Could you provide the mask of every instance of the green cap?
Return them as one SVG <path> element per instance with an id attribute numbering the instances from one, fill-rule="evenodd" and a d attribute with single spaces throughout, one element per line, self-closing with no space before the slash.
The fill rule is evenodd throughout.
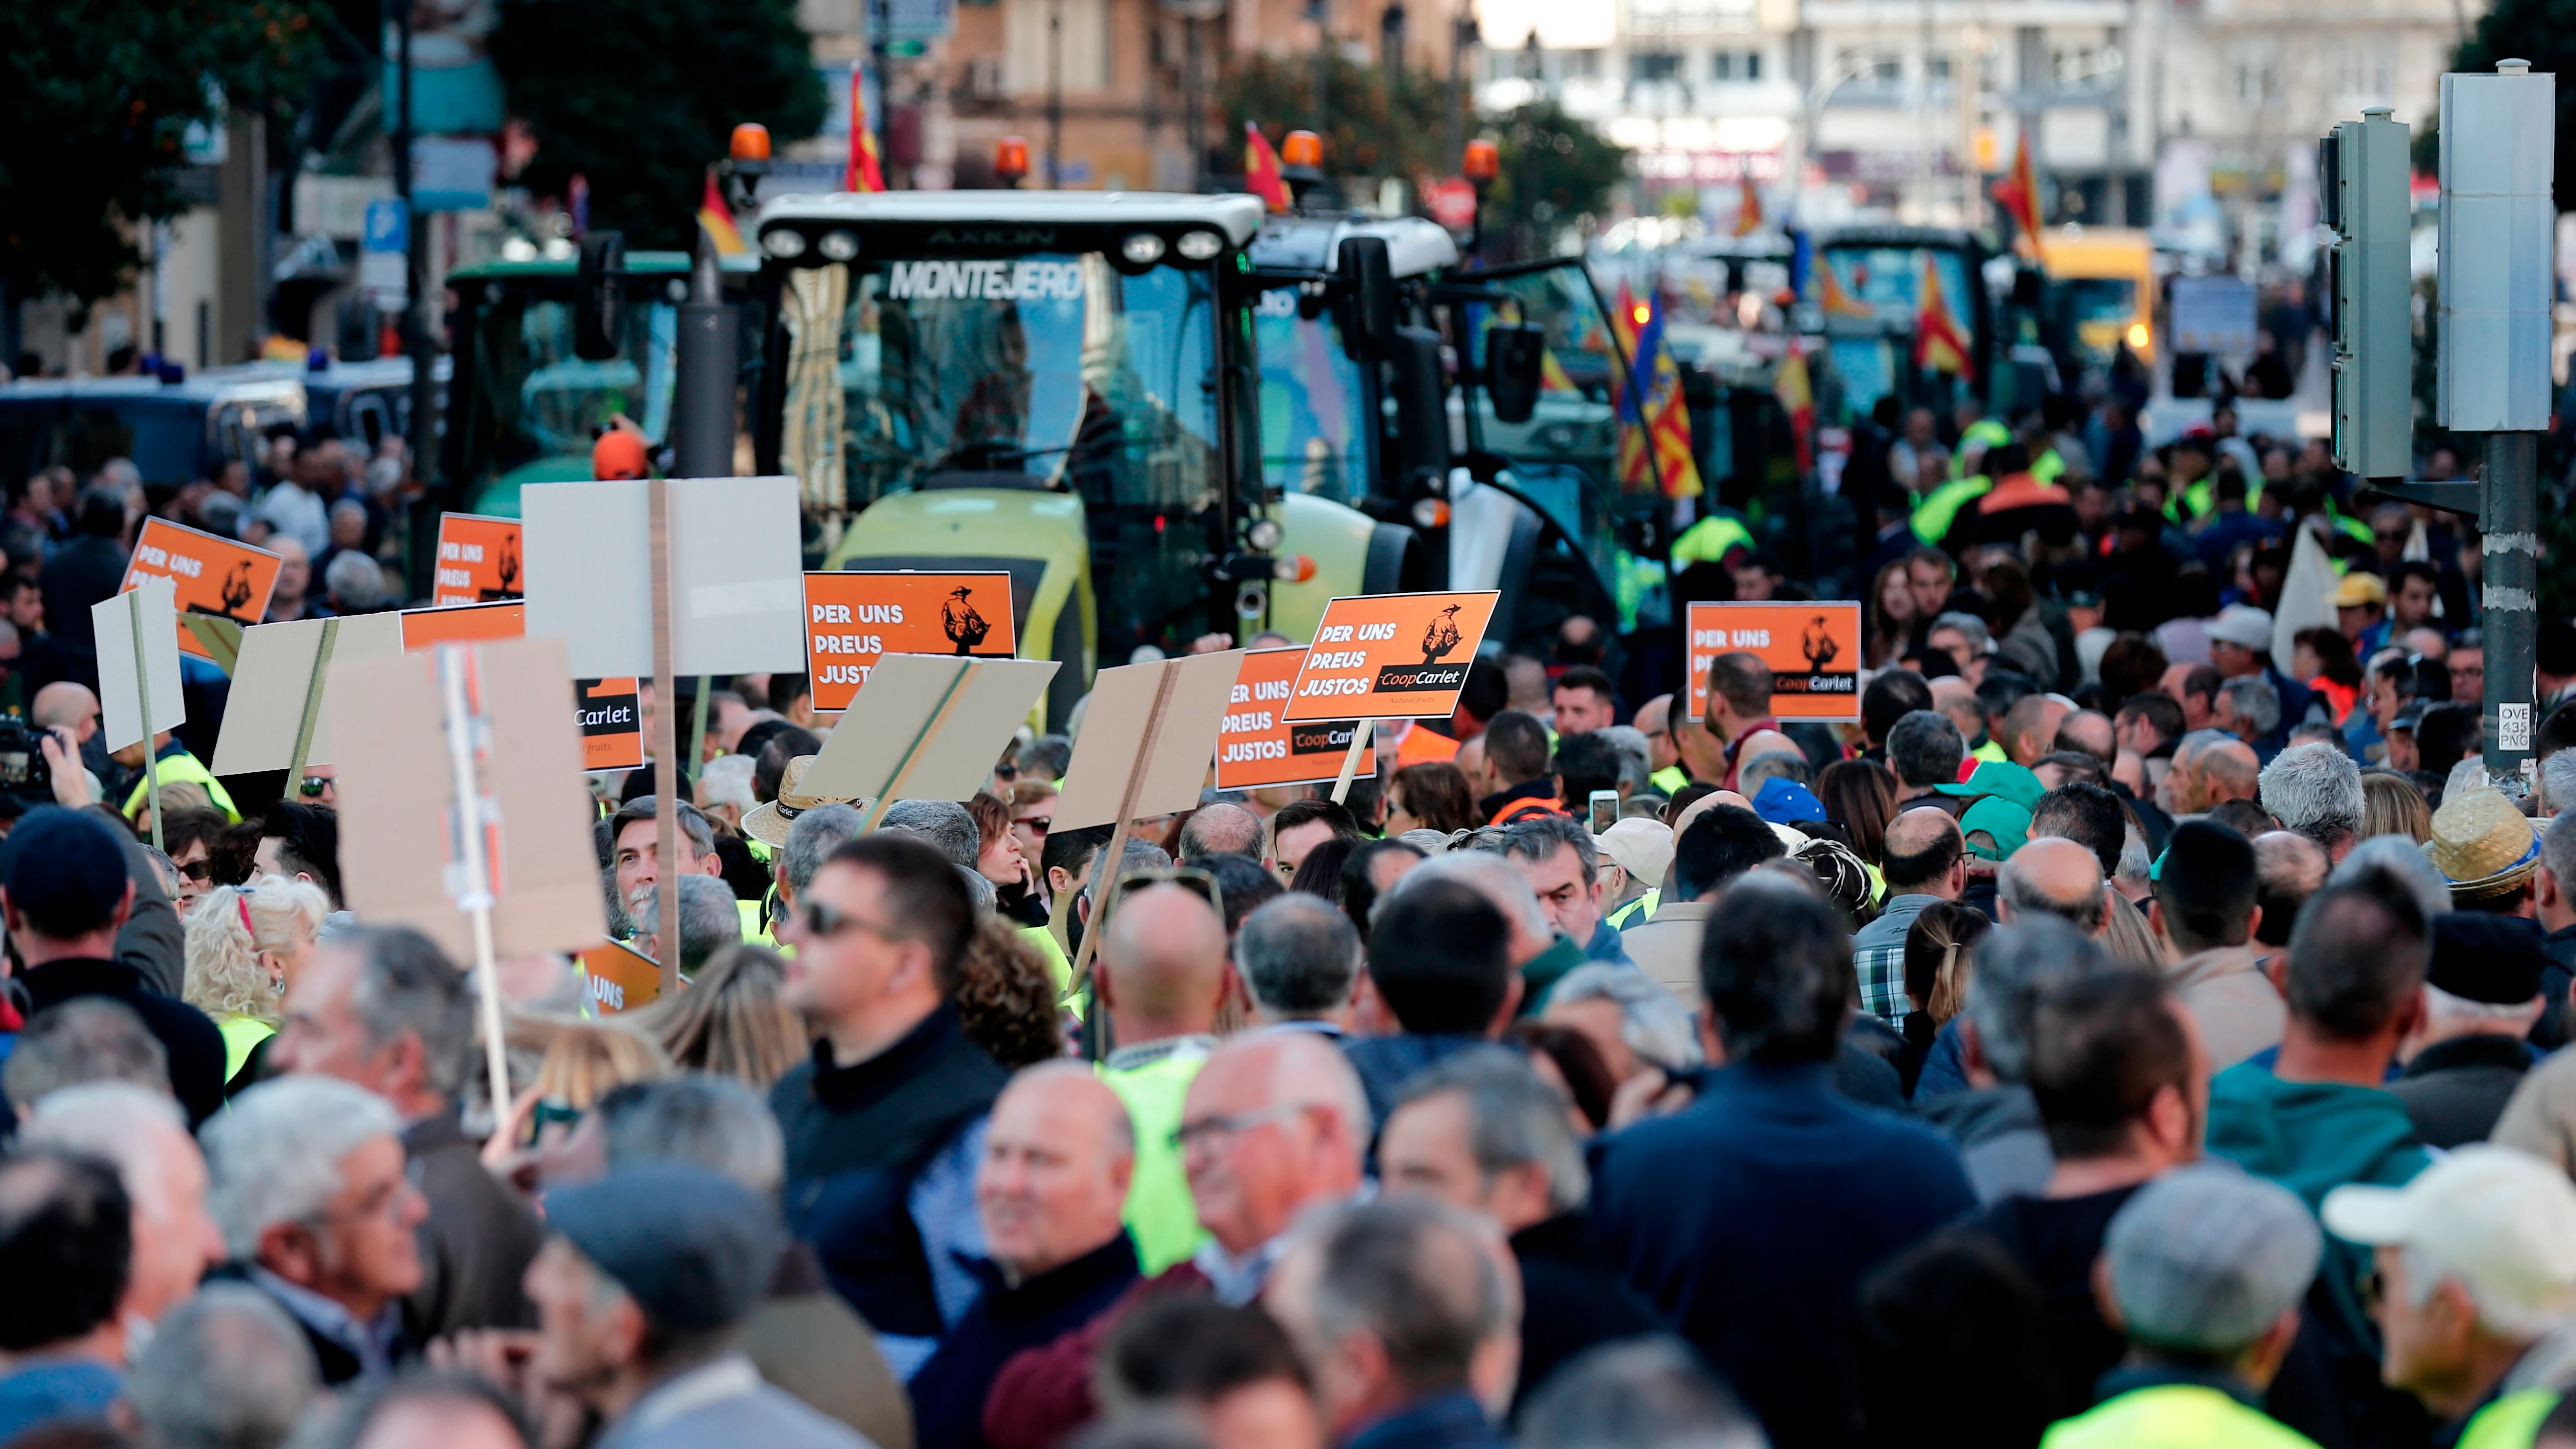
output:
<path id="1" fill-rule="evenodd" d="M 1970 852 L 1982 859 L 2000 861 L 2009 857 L 2026 843 L 2032 816 L 2031 811 L 2001 796 L 1990 796 L 1970 806 L 1959 821 L 1963 835 L 1968 837 Z M 1978 846 L 1974 837 L 1981 831 L 1993 841 L 1991 848 Z"/>
<path id="2" fill-rule="evenodd" d="M 2028 767 L 2001 761 L 1988 761 L 1980 764 L 1967 781 L 1935 786 L 1937 792 L 1963 797 L 1997 796 L 2021 806 L 2026 811 L 2033 809 L 2046 791 L 2036 776 Z"/>

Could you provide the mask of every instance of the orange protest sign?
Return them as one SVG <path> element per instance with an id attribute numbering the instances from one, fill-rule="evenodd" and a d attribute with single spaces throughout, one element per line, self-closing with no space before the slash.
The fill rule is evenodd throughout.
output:
<path id="1" fill-rule="evenodd" d="M 525 606 L 516 601 L 405 610 L 400 614 L 403 652 L 422 652 L 440 643 L 460 643 L 523 637 Z"/>
<path id="2" fill-rule="evenodd" d="M 879 657 L 888 653 L 1009 658 L 1016 652 L 1016 634 L 1008 572 L 931 573 L 905 572 L 810 572 L 805 575 L 805 624 L 809 682 L 816 711 L 846 710 Z"/>
<path id="3" fill-rule="evenodd" d="M 1860 716 L 1858 665 L 1862 656 L 1860 605 L 1855 601 L 1690 604 L 1687 612 L 1690 721 L 1704 719 L 1709 661 L 1726 652 L 1751 652 L 1773 671 L 1769 715 L 1778 720 L 1857 720 Z"/>
<path id="4" fill-rule="evenodd" d="M 596 1014 L 613 1015 L 650 1005 L 659 995 L 660 977 L 658 963 L 638 950 L 616 940 L 607 940 L 579 955 L 585 977 L 585 992 Z"/>
<path id="5" fill-rule="evenodd" d="M 276 554 L 155 517 L 145 519 L 119 591 L 132 589 L 142 577 L 166 577 L 173 581 L 177 611 L 229 618 L 246 627 L 262 621 L 283 562 Z M 212 658 L 182 624 L 178 635 L 181 651 Z"/>
<path id="6" fill-rule="evenodd" d="M 446 512 L 441 516 L 438 541 L 438 558 L 431 603 L 434 607 L 520 599 L 525 584 L 521 564 L 520 523 L 516 520 Z"/>
<path id="7" fill-rule="evenodd" d="M 578 681 L 578 709 L 583 741 L 585 770 L 596 771 L 642 768 L 644 755 L 638 678 L 629 677 Z"/>
<path id="8" fill-rule="evenodd" d="M 626 677 L 576 681 L 578 718 L 582 729 L 585 770 L 595 771 L 640 768 L 644 761 L 638 678 Z M 524 605 L 518 600 L 406 610 L 400 616 L 403 652 L 422 652 L 442 643 L 459 643 L 518 638 L 524 634 Z"/>
<path id="9" fill-rule="evenodd" d="M 1248 651 L 1240 665 L 1217 739 L 1216 784 L 1222 791 L 1334 781 L 1358 723 L 1355 719 L 1290 723 L 1284 713 L 1307 650 L 1294 647 Z M 1374 741 L 1363 753 L 1355 778 L 1372 778 L 1377 770 Z"/>
<path id="10" fill-rule="evenodd" d="M 1297 675 L 1284 718 L 1301 722 L 1346 717 L 1422 718 L 1448 716 L 1454 710 L 1472 661 L 1499 598 L 1498 590 L 1343 597 L 1330 600 Z"/>

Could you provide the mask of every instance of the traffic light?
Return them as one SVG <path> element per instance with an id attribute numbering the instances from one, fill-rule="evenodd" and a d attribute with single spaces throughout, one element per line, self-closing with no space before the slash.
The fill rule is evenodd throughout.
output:
<path id="1" fill-rule="evenodd" d="M 2361 121 L 2338 123 L 2320 145 L 2321 193 L 2326 223 L 2336 234 L 2330 252 L 2330 299 L 2334 336 L 2332 442 L 2335 465 L 2364 479 L 2403 479 L 2411 472 L 2412 340 L 2409 256 L 2409 130 L 2385 106 L 2365 110 Z"/>

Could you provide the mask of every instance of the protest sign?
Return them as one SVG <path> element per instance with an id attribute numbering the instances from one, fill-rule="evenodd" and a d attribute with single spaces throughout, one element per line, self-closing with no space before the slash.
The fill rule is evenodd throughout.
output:
<path id="1" fill-rule="evenodd" d="M 1705 719 L 1708 666 L 1720 654 L 1740 651 L 1755 654 L 1772 672 L 1772 693 L 1767 713 L 1778 720 L 1856 720 L 1860 717 L 1859 668 L 1862 659 L 1860 605 L 1855 602 L 1691 603 L 1687 609 L 1689 721 Z"/>
<path id="2" fill-rule="evenodd" d="M 670 669 L 675 676 L 801 670 L 807 660 L 800 583 L 803 565 L 796 479 L 790 477 L 669 480 Z M 563 638 L 574 674 L 583 677 L 644 676 L 654 672 L 653 551 L 649 484 L 641 481 L 533 485 L 521 493 L 528 635 Z"/>
<path id="3" fill-rule="evenodd" d="M 1243 657 L 1217 737 L 1216 786 L 1223 790 L 1243 790 L 1333 781 L 1359 724 L 1353 719 L 1289 723 L 1284 713 L 1306 650 L 1293 647 L 1250 651 Z M 1377 749 L 1374 738 L 1364 751 L 1354 777 L 1369 778 L 1377 775 Z"/>
<path id="4" fill-rule="evenodd" d="M 661 984 L 660 967 L 653 958 L 624 943 L 609 938 L 578 955 L 584 973 L 586 996 L 598 1014 L 611 1015 L 642 1008 L 659 998 Z"/>
<path id="5" fill-rule="evenodd" d="M 816 796 L 884 802 L 903 799 L 967 800 L 990 780 L 992 767 L 1059 667 L 1056 661 L 889 654 L 883 656 L 804 776 L 803 789 Z"/>
<path id="6" fill-rule="evenodd" d="M 845 710 L 880 655 L 895 653 L 1009 658 L 1017 646 L 1008 572 L 934 573 L 904 572 L 808 572 L 804 577 L 806 664 L 815 711 Z"/>
<path id="7" fill-rule="evenodd" d="M 91 606 L 100 675 L 101 724 L 107 749 L 118 750 L 183 723 L 186 717 L 173 590 L 169 579 L 148 575 L 124 592 Z"/>
<path id="8" fill-rule="evenodd" d="M 1293 722 L 1359 717 L 1416 718 L 1448 717 L 1453 711 L 1500 594 L 1496 591 L 1380 595 L 1336 598 L 1329 602 L 1299 670 L 1284 717 Z"/>
<path id="9" fill-rule="evenodd" d="M 264 624 L 244 631 L 213 764 L 218 776 L 336 763 L 322 700 L 343 687 L 332 666 L 401 653 L 401 622 L 398 614 L 378 614 Z"/>
<path id="10" fill-rule="evenodd" d="M 177 613 L 220 616 L 247 628 L 263 620 L 283 561 L 277 554 L 154 517 L 145 519 L 120 587 L 130 589 L 142 578 L 159 577 L 172 581 Z M 192 634 L 175 628 L 174 634 L 182 651 L 214 659 L 215 655 Z"/>
<path id="11" fill-rule="evenodd" d="M 1051 828 L 1067 830 L 1173 813 L 1194 807 L 1207 780 L 1212 742 L 1217 739 L 1245 652 L 1238 650 L 1166 659 L 1102 670 L 1097 673 Z"/>
<path id="12" fill-rule="evenodd" d="M 521 598 L 524 581 L 520 537 L 521 524 L 516 520 L 445 512 L 440 521 L 437 562 L 431 604 L 435 606 L 483 603 Z"/>
<path id="13" fill-rule="evenodd" d="M 402 651 L 419 652 L 445 642 L 464 643 L 525 637 L 525 604 L 516 601 L 405 610 L 400 613 Z"/>
<path id="14" fill-rule="evenodd" d="M 585 769 L 596 771 L 641 768 L 644 758 L 638 677 L 575 680 L 583 736 Z M 525 605 L 512 601 L 407 610 L 400 615 L 404 652 L 420 652 L 443 642 L 466 642 L 524 637 Z"/>
<path id="15" fill-rule="evenodd" d="M 474 692 L 489 747 L 476 753 L 475 796 L 496 808 L 478 836 L 488 844 L 493 948 L 501 955 L 587 950 L 606 932 L 591 823 L 596 813 L 581 774 L 581 750 L 563 649 L 558 640 L 500 640 L 468 647 L 478 674 Z M 460 817 L 437 654 L 405 653 L 337 665 L 323 704 L 336 751 L 341 860 L 347 904 L 372 924 L 411 924 L 433 937 L 454 959 L 473 960 L 477 951 L 468 915 L 451 889 L 451 867 L 464 868 L 455 827 Z"/>

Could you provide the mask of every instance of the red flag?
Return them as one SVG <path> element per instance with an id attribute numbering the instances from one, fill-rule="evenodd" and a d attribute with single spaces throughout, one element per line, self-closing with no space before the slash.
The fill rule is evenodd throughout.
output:
<path id="1" fill-rule="evenodd" d="M 1760 230 L 1765 220 L 1761 199 L 1749 167 L 1742 173 L 1739 212 L 1732 234 L 1739 237 L 1750 235 Z"/>
<path id="2" fill-rule="evenodd" d="M 1966 332 L 1940 284 L 1938 267 L 1927 252 L 1923 262 L 1924 270 L 1913 359 L 1917 367 L 1973 379 L 1975 371 Z"/>
<path id="3" fill-rule="evenodd" d="M 881 192 L 887 189 L 883 177 L 875 136 L 869 122 L 862 69 L 853 63 L 849 81 L 850 127 L 844 186 L 846 192 Z"/>
<path id="4" fill-rule="evenodd" d="M 2035 174 L 2031 128 L 2026 124 L 2019 135 L 2013 169 L 1995 189 L 1994 197 L 2014 222 L 2017 234 L 2013 241 L 2016 249 L 2036 261 L 2036 239 L 2041 225 L 2039 189 Z"/>
<path id="5" fill-rule="evenodd" d="M 730 209 L 724 198 L 712 166 L 706 170 L 705 186 L 698 218 L 721 255 L 739 255 L 745 253 L 747 248 Z"/>
<path id="6" fill-rule="evenodd" d="M 1292 211 L 1293 204 L 1284 176 L 1280 159 L 1276 151 L 1255 123 L 1246 121 L 1245 170 L 1247 192 L 1263 199 L 1266 209 L 1272 212 Z"/>

